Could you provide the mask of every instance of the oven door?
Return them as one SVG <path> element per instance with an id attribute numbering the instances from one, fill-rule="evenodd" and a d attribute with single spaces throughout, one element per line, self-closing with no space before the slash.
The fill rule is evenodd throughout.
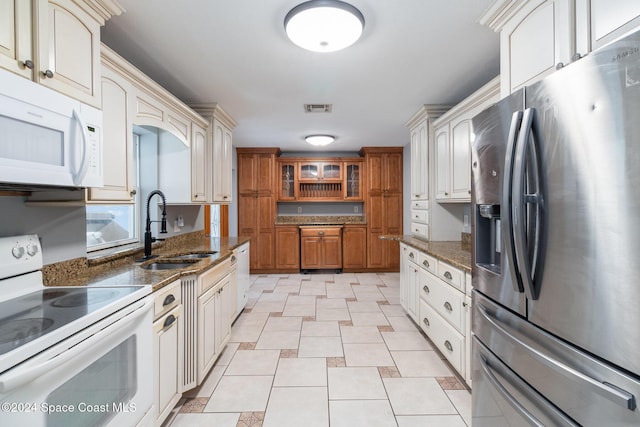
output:
<path id="1" fill-rule="evenodd" d="M 106 318 L 0 375 L 0 425 L 59 426 L 136 426 L 152 408 L 153 395 L 152 342 L 152 318 L 153 296 L 148 296 Z"/>

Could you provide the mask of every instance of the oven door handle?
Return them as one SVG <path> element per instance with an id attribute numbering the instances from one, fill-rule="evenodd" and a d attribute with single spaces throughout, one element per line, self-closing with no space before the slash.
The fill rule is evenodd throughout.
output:
<path id="1" fill-rule="evenodd" d="M 54 367 L 65 363 L 85 352 L 90 350 L 103 341 L 110 335 L 128 327 L 132 322 L 145 315 L 147 310 L 142 309 L 146 305 L 152 306 L 148 299 L 144 299 L 128 307 L 132 310 L 129 313 L 75 345 L 65 350 L 40 364 L 34 366 L 23 368 L 18 366 L 8 371 L 0 376 L 0 393 L 5 393 L 24 385 L 45 374 Z"/>

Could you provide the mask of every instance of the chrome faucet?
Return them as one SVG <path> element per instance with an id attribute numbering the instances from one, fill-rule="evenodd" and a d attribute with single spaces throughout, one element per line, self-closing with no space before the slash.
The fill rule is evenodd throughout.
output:
<path id="1" fill-rule="evenodd" d="M 161 222 L 160 234 L 167 234 L 166 209 L 166 200 L 164 194 L 159 190 L 153 190 L 149 195 L 147 200 L 146 217 L 146 227 L 144 237 L 144 259 L 152 258 L 152 242 L 162 239 L 153 238 L 151 232 L 151 223 L 154 222 Z M 155 195 L 159 195 L 162 200 L 163 209 L 162 214 L 162 219 L 158 221 L 159 220 L 153 221 L 150 220 L 150 199 Z"/>

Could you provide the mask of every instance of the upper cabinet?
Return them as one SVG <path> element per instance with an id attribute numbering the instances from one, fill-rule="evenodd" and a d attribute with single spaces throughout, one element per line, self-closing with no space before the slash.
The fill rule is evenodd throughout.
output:
<path id="1" fill-rule="evenodd" d="M 503 97 L 523 86 L 529 85 L 597 48 L 616 39 L 640 26 L 640 2 L 633 0 L 496 0 L 480 19 L 480 23 L 500 32 L 501 58 L 501 93 Z"/>
<path id="2" fill-rule="evenodd" d="M 411 200 L 428 200 L 429 196 L 429 140 L 433 134 L 433 120 L 441 115 L 448 110 L 451 106 L 431 105 L 423 105 L 404 126 L 409 127 L 411 148 Z"/>
<path id="3" fill-rule="evenodd" d="M 499 100 L 500 78 L 497 77 L 491 81 L 440 117 L 434 122 L 435 132 L 436 171 L 435 176 L 436 201 L 441 202 L 456 202 L 469 203 L 471 198 L 470 156 L 473 139 L 472 120 L 474 116 Z"/>
<path id="4" fill-rule="evenodd" d="M 91 105 L 101 108 L 100 53 L 100 28 L 111 16 L 121 14 L 124 10 L 115 2 L 109 2 L 89 0 L 37 0 L 33 1 L 21 0 L 0 0 L 0 66 L 6 69 Z"/>
<path id="5" fill-rule="evenodd" d="M 211 188 L 211 196 L 210 201 L 217 204 L 230 204 L 232 201 L 232 131 L 238 125 L 231 116 L 229 116 L 218 104 L 208 105 L 199 104 L 191 106 L 208 121 L 207 146 L 210 147 L 210 152 L 207 157 L 202 157 L 206 162 L 206 170 L 208 184 Z"/>
<path id="6" fill-rule="evenodd" d="M 363 201 L 362 187 L 363 165 L 363 159 L 359 158 L 310 159 L 305 158 L 278 158 L 277 178 L 279 182 L 278 201 Z"/>

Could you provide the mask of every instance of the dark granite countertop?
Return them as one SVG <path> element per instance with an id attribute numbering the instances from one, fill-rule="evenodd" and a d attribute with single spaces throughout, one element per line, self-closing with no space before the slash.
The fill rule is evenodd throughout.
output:
<path id="1" fill-rule="evenodd" d="M 427 241 L 406 235 L 404 236 L 385 236 L 383 238 L 397 240 L 425 253 L 462 270 L 467 273 L 471 273 L 471 253 L 462 241 Z"/>
<path id="2" fill-rule="evenodd" d="M 310 215 L 302 216 L 304 215 L 296 216 L 284 215 L 282 216 L 277 216 L 275 224 L 276 226 L 281 225 L 352 225 L 366 225 L 366 218 L 363 216 L 353 216 L 345 215 L 341 216 L 321 215 Z"/>
<path id="3" fill-rule="evenodd" d="M 145 285 L 152 286 L 155 291 L 173 282 L 183 276 L 202 273 L 230 257 L 233 250 L 249 240 L 242 238 L 208 238 L 199 233 L 172 241 L 167 241 L 168 245 L 160 245 L 154 247 L 153 254 L 159 257 L 145 262 L 135 262 L 142 254 L 139 248 L 128 251 L 98 258 L 72 260 L 43 267 L 43 273 L 47 286 L 106 286 Z M 147 270 L 140 267 L 142 265 L 159 260 L 167 260 L 178 255 L 217 251 L 217 253 L 211 257 L 197 259 L 186 268 L 171 270 Z"/>

